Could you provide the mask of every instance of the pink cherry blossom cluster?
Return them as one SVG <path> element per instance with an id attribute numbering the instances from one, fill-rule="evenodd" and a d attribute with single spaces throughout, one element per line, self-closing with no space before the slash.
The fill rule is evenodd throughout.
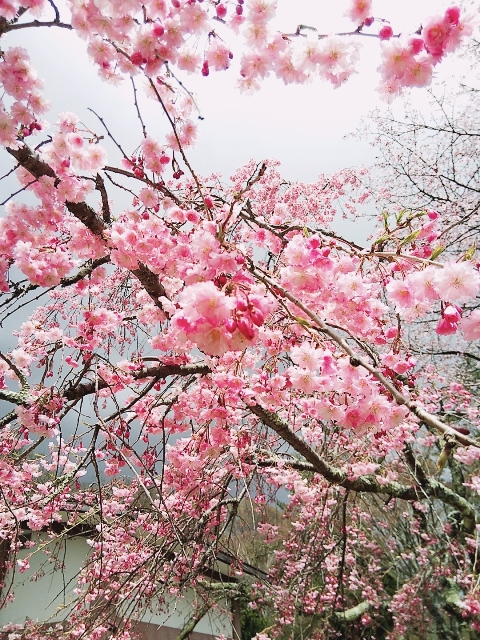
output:
<path id="1" fill-rule="evenodd" d="M 187 286 L 179 298 L 179 310 L 172 316 L 172 322 L 177 329 L 196 344 L 199 348 L 211 355 L 222 355 L 228 351 L 240 350 L 251 344 L 257 335 L 257 329 L 263 325 L 266 315 L 270 313 L 275 305 L 273 300 L 254 290 L 246 294 L 245 289 L 246 277 L 240 273 L 238 277 L 233 276 L 229 281 L 225 276 L 220 276 L 220 283 L 226 279 L 225 289 L 221 289 L 212 282 L 201 282 Z M 232 295 L 236 282 L 242 283 L 236 296 Z"/>
<path id="2" fill-rule="evenodd" d="M 387 601 L 396 637 L 406 633 L 413 606 L 429 620 L 422 592 L 439 592 L 452 575 L 465 592 L 465 613 L 475 622 L 479 610 L 470 555 L 477 553 L 474 539 L 451 536 L 453 524 L 442 518 L 435 536 L 424 526 L 434 501 L 422 493 L 436 486 L 435 501 L 441 499 L 441 479 L 423 484 L 407 464 L 407 453 L 433 459 L 441 428 L 467 445 L 470 429 L 479 425 L 475 399 L 448 371 L 443 377 L 416 360 L 406 345 L 406 327 L 427 314 L 441 315 L 436 334 L 453 336 L 459 327 L 466 341 L 480 338 L 480 310 L 469 312 L 480 285 L 480 277 L 469 253 L 456 261 L 433 253 L 440 222 L 437 212 L 413 213 L 391 233 L 388 225 L 369 250 L 338 236 L 330 225 L 341 209 L 352 212 L 369 197 L 359 172 L 344 170 L 310 184 L 286 182 L 274 161 L 249 162 L 224 183 L 220 175 L 186 177 L 177 158 L 195 139 L 191 99 L 173 91 L 167 65 L 205 75 L 230 66 L 230 48 L 211 26 L 242 30 L 248 46 L 241 60 L 241 87 L 249 91 L 271 72 L 289 82 L 302 82 L 317 73 L 338 85 L 351 74 L 358 50 L 353 41 L 333 36 L 296 45 L 270 28 L 277 4 L 272 0 L 252 0 L 231 4 L 151 0 L 141 6 L 134 0 L 71 1 L 73 24 L 106 80 L 146 73 L 150 96 L 161 100 L 175 127 L 163 143 L 148 135 L 113 168 L 127 180 L 131 199 L 119 205 L 92 198 L 96 174 L 110 176 L 98 135 L 81 126 L 75 114 L 61 114 L 50 142 L 16 172 L 18 181 L 37 206 L 10 201 L 0 225 L 1 289 L 14 299 L 25 291 L 12 280 L 17 266 L 32 287 L 51 287 L 28 321 L 15 334 L 19 344 L 0 359 L 0 393 L 17 407 L 0 429 L 0 534 L 19 551 L 18 521 L 37 531 L 63 521 L 67 529 L 91 520 L 98 526 L 76 588 L 78 600 L 61 637 L 97 640 L 103 635 L 130 640 L 130 627 L 112 633 L 93 616 L 98 602 L 108 602 L 120 617 L 165 604 L 168 596 L 184 597 L 184 587 L 197 589 L 202 568 L 216 568 L 215 550 L 224 532 L 235 537 L 236 499 L 251 491 L 252 523 L 272 547 L 272 588 L 258 585 L 258 606 L 267 601 L 281 626 L 294 624 L 300 600 L 303 614 L 320 616 L 330 634 L 332 613 L 367 601 L 369 608 L 357 624 L 368 627 Z M 398 86 L 425 83 L 431 67 L 471 29 L 455 7 L 428 24 L 420 36 L 386 43 L 382 74 Z M 20 148 L 37 127 L 42 104 L 38 82 L 21 49 L 10 49 L 0 63 L 8 104 L 1 126 L 7 146 Z M 391 597 L 382 582 L 392 554 L 415 567 Z M 465 446 L 454 453 L 456 462 L 472 466 L 462 490 L 478 492 L 478 448 Z M 371 26 L 372 10 L 369 0 L 354 0 L 349 15 L 359 28 Z M 268 522 L 269 508 L 278 489 L 290 495 L 279 525 Z M 380 502 L 352 499 L 361 486 L 396 499 Z M 103 478 L 95 488 L 79 483 L 88 466 Z M 61 423 L 74 413 L 80 428 L 67 435 Z M 406 536 L 390 534 L 393 518 L 405 523 Z M 207 38 L 204 57 L 192 45 L 191 36 Z M 34 452 L 42 437 L 47 448 L 36 458 L 22 457 L 22 451 Z M 49 169 L 38 179 L 28 172 L 36 162 Z M 448 411 L 460 414 L 463 422 L 449 427 Z M 42 632 L 27 625 L 24 637 L 40 638 Z M 30 550 L 18 568 L 27 573 Z M 420 621 L 415 632 L 425 634 L 428 622 Z M 234 561 L 231 572 L 241 573 L 241 562 Z M 3 3 L 7 17 L 17 8 Z"/>
<path id="3" fill-rule="evenodd" d="M 390 300 L 395 303 L 397 309 L 407 317 L 420 317 L 432 310 L 433 303 L 437 300 L 442 300 L 442 314 L 437 327 L 437 334 L 442 335 L 454 334 L 460 326 L 467 340 L 475 339 L 479 331 L 479 313 L 474 311 L 469 317 L 461 319 L 462 313 L 461 308 L 454 304 L 464 302 L 471 298 L 476 296 L 480 286 L 480 277 L 477 267 L 470 262 L 466 261 L 459 262 L 447 261 L 439 268 L 433 265 L 428 265 L 422 269 L 414 268 L 401 279 L 391 279 L 386 288 Z"/>
<path id="4" fill-rule="evenodd" d="M 272 73 L 287 83 L 303 83 L 313 75 L 320 75 L 338 87 L 354 73 L 359 47 L 351 38 L 331 36 L 296 46 L 295 40 L 273 30 L 269 24 L 275 16 L 277 2 L 273 0 L 252 0 L 245 5 L 238 3 L 233 14 L 229 16 L 229 5 L 220 3 L 214 6 L 194 0 L 170 3 L 154 0 L 143 5 L 143 15 L 136 3 L 123 3 L 121 9 L 112 1 L 83 3 L 71 0 L 69 4 L 72 25 L 78 35 L 87 41 L 88 51 L 96 64 L 102 77 L 111 82 L 119 82 L 124 75 L 145 74 L 154 81 L 157 92 L 163 96 L 171 111 L 176 111 L 173 98 L 175 94 L 163 64 L 178 66 L 181 71 L 199 72 L 207 77 L 210 69 L 227 70 L 233 57 L 229 46 L 215 33 L 219 21 L 232 31 L 241 29 L 245 42 L 245 52 L 241 58 L 239 87 L 250 92 L 259 87 L 259 81 Z M 436 16 L 426 20 L 421 36 L 385 43 L 380 70 L 384 80 L 379 90 L 387 97 L 395 96 L 402 87 L 424 86 L 430 82 L 433 67 L 447 53 L 456 49 L 463 38 L 471 34 L 473 27 L 457 6 L 448 8 L 444 17 Z M 4 58 L 0 77 L 8 93 L 16 99 L 14 112 L 2 111 L 3 144 L 14 144 L 15 130 L 20 125 L 22 135 L 27 136 L 42 125 L 36 121 L 36 114 L 44 112 L 46 105 L 37 90 L 40 85 L 28 63 L 28 55 L 16 48 Z M 373 24 L 371 0 L 354 0 L 347 15 L 361 27 Z M 189 44 L 191 36 L 207 38 L 203 57 Z M 6 2 L 0 12 L 8 21 L 20 7 Z M 42 0 L 21 5 L 37 13 L 47 5 Z M 378 35 L 383 41 L 394 35 L 391 26 L 385 24 Z M 192 138 L 196 126 L 191 122 L 185 124 L 185 137 Z"/>
<path id="5" fill-rule="evenodd" d="M 462 38 L 472 34 L 474 25 L 468 17 L 461 18 L 461 9 L 455 6 L 447 9 L 444 16 L 436 16 L 428 18 L 424 25 L 420 35 L 391 40 L 394 31 L 389 27 L 384 27 L 380 32 L 380 38 L 390 42 L 384 42 L 382 49 L 382 63 L 379 69 L 382 76 L 382 83 L 378 89 L 389 102 L 402 91 L 402 87 L 424 87 L 431 83 L 434 68 L 446 54 L 456 49 L 459 45 Z"/>
<path id="6" fill-rule="evenodd" d="M 0 82 L 3 88 L 4 96 L 0 103 L 0 145 L 16 148 L 19 144 L 18 139 L 22 140 L 32 134 L 42 130 L 46 124 L 37 120 L 37 116 L 46 112 L 49 104 L 42 96 L 40 91 L 43 87 L 43 82 L 39 80 L 35 71 L 31 65 L 27 50 L 20 47 L 13 47 L 4 52 L 0 60 Z M 9 103 L 4 102 L 5 96 L 10 98 Z M 2 15 L 0 6 L 0 15 Z"/>

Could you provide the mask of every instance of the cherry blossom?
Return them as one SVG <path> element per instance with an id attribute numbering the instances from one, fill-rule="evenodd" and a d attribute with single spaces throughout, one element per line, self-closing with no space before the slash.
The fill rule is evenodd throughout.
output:
<path id="1" fill-rule="evenodd" d="M 54 546 L 73 532 L 87 532 L 91 553 L 74 580 L 74 605 L 59 628 L 46 628 L 41 621 L 7 625 L 5 632 L 18 638 L 133 640 L 135 619 L 195 592 L 194 612 L 222 610 L 230 616 L 228 601 L 235 599 L 274 613 L 258 639 L 308 634 L 302 625 L 315 621 L 318 638 L 333 637 L 350 617 L 352 634 L 389 634 L 390 638 L 425 635 L 454 606 L 446 586 L 458 588 L 457 614 L 473 631 L 480 628 L 476 559 L 479 412 L 472 383 L 447 358 L 466 352 L 480 336 L 480 311 L 476 308 L 480 279 L 473 249 L 438 245 L 446 233 L 444 215 L 429 207 L 386 209 L 370 246 L 361 246 L 334 231 L 342 210 L 354 215 L 377 194 L 365 188 L 366 170 L 342 170 L 311 183 L 288 181 L 275 160 L 251 160 L 228 177 L 199 175 L 188 159 L 198 133 L 194 100 L 176 73 L 231 72 L 235 36 L 241 39 L 239 88 L 249 92 L 270 75 L 295 84 L 310 81 L 317 75 L 339 86 L 355 72 L 363 30 L 380 27 L 382 92 L 389 98 L 406 88 L 429 85 L 434 67 L 472 31 L 472 22 L 457 6 L 424 21 L 422 31 L 396 38 L 389 24 L 377 21 L 370 1 L 352 1 L 348 14 L 356 29 L 348 35 L 274 32 L 276 1 L 248 0 L 239 4 L 151 0 L 141 6 L 132 0 L 70 1 L 71 24 L 56 19 L 46 27 L 68 29 L 85 41 L 88 54 L 105 82 L 140 81 L 170 128 L 163 136 L 146 125 L 134 92 L 142 132 L 132 149 L 115 138 L 102 115 L 94 132 L 74 113 L 61 113 L 48 123 L 42 85 L 24 47 L 6 46 L 0 62 L 0 136 L 20 189 L 9 198 L 0 226 L 2 317 L 17 328 L 0 355 L 0 397 L 10 408 L 0 418 L 0 526 L 7 549 L 4 582 L 15 570 L 27 576 L 32 553 L 58 562 Z M 25 30 L 31 13 L 40 29 L 51 2 L 0 2 L 1 36 Z M 222 553 L 230 560 L 231 581 L 213 583 Z M 265 564 L 247 569 L 248 554 L 258 543 L 261 534 Z M 434 347 L 446 361 L 436 369 L 429 363 Z M 46 539 L 24 536 L 25 526 Z M 415 341 L 420 326 L 429 328 Z"/>

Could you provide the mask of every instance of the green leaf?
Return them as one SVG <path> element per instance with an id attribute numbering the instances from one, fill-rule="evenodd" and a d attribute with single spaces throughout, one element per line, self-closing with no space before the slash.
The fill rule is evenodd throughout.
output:
<path id="1" fill-rule="evenodd" d="M 391 238 L 392 237 L 387 234 L 384 235 L 374 241 L 373 246 L 383 243 Z"/>
<path id="2" fill-rule="evenodd" d="M 463 259 L 467 261 L 472 259 L 475 253 L 476 248 L 475 245 L 471 247 L 470 248 L 465 254 Z"/>
<path id="3" fill-rule="evenodd" d="M 430 260 L 435 260 L 445 249 L 446 248 L 442 245 L 440 245 L 434 249 L 430 257 Z"/>
<path id="4" fill-rule="evenodd" d="M 299 316 L 294 316 L 294 318 L 298 323 L 299 324 L 306 327 L 311 327 L 311 324 L 305 319 Z"/>
<path id="5" fill-rule="evenodd" d="M 421 231 L 421 229 L 415 231 L 410 234 L 400 243 L 400 247 L 402 247 L 407 244 L 413 242 L 420 235 Z"/>

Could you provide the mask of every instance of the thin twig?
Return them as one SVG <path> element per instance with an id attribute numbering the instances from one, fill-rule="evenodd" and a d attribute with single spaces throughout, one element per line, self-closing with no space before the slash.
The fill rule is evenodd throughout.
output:
<path id="1" fill-rule="evenodd" d="M 105 129 L 107 133 L 107 134 L 117 147 L 120 151 L 125 159 L 129 160 L 129 158 L 121 146 L 113 136 L 105 123 L 105 122 L 102 117 L 99 116 L 93 109 L 89 108 L 87 109 L 92 112 L 99 120 Z"/>
<path id="2" fill-rule="evenodd" d="M 130 77 L 133 89 L 134 97 L 134 102 L 136 109 L 138 118 L 141 124 L 144 138 L 148 137 L 147 136 L 147 133 L 145 125 L 141 115 L 137 99 L 137 92 L 134 80 L 132 76 Z"/>

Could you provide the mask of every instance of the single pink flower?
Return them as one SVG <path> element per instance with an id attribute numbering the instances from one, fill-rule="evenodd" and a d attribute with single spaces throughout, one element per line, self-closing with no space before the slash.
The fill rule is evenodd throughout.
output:
<path id="1" fill-rule="evenodd" d="M 351 4 L 345 15 L 349 17 L 353 22 L 357 24 L 361 24 L 364 20 L 370 17 L 372 13 L 372 4 L 371 0 L 352 0 Z"/>
<path id="2" fill-rule="evenodd" d="M 454 262 L 449 262 L 445 263 L 443 269 L 439 269 L 436 274 L 433 285 L 439 296 L 444 300 L 463 302 L 476 296 L 478 292 L 480 284 L 480 277 L 477 270 L 470 262 L 463 261 L 458 263 Z"/>
<path id="3" fill-rule="evenodd" d="M 389 40 L 393 35 L 393 30 L 391 26 L 389 25 L 384 25 L 379 31 L 378 37 L 379 35 L 380 40 Z"/>
<path id="4" fill-rule="evenodd" d="M 468 317 L 465 317 L 460 320 L 459 325 L 461 329 L 466 340 L 471 341 L 475 340 L 480 339 L 480 309 L 474 309 Z"/>
<path id="5" fill-rule="evenodd" d="M 433 16 L 427 20 L 422 31 L 422 37 L 425 43 L 425 47 L 430 54 L 435 57 L 441 57 L 445 52 L 452 27 L 450 23 L 440 16 Z"/>
<path id="6" fill-rule="evenodd" d="M 387 285 L 386 288 L 389 298 L 399 307 L 408 307 L 414 305 L 414 298 L 409 284 L 405 281 L 392 279 Z"/>
<path id="7" fill-rule="evenodd" d="M 458 329 L 458 323 L 450 323 L 446 318 L 441 318 L 436 328 L 436 333 L 439 335 L 448 335 L 455 334 Z"/>

